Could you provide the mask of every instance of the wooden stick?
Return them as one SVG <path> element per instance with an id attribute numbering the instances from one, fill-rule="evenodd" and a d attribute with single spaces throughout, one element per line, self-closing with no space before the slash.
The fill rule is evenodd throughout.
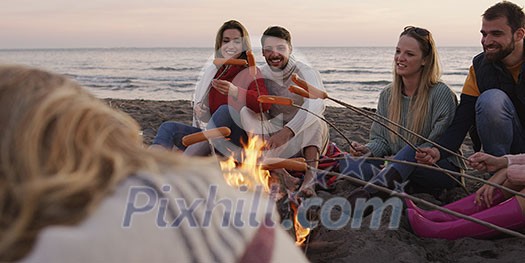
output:
<path id="1" fill-rule="evenodd" d="M 379 122 L 375 119 L 370 116 L 366 115 L 363 115 L 366 117 L 376 122 L 384 127 L 396 135 L 408 145 L 413 149 L 416 151 L 419 151 L 417 147 L 409 141 L 403 136 L 398 132 L 383 124 Z M 295 86 L 291 85 L 293 86 L 290 86 L 289 90 L 294 93 L 308 98 L 319 98 L 321 97 L 314 96 L 303 88 Z M 327 94 L 326 93 L 319 90 L 319 93 Z M 307 110 L 303 108 L 302 108 L 300 109 Z M 351 147 L 355 150 L 353 146 Z"/>
<path id="2" fill-rule="evenodd" d="M 403 192 L 403 193 L 392 190 L 384 187 L 369 183 L 360 179 L 348 176 L 333 172 L 329 172 L 312 167 L 307 168 L 318 171 L 322 171 L 328 175 L 336 176 L 339 178 L 347 180 L 359 185 L 373 188 L 376 190 L 395 196 L 401 198 L 405 198 L 428 206 L 445 213 L 473 222 L 477 223 L 484 226 L 501 232 L 512 236 L 521 238 L 525 238 L 524 234 L 498 226 L 493 224 L 470 216 L 462 214 L 440 206 L 438 206 L 425 200 L 415 197 Z"/>
<path id="3" fill-rule="evenodd" d="M 377 114 L 372 114 L 359 108 L 336 99 L 328 96 L 326 92 L 320 90 L 312 85 L 301 79 L 297 76 L 292 76 L 292 81 L 293 81 L 308 92 L 308 98 L 329 99 L 359 114 L 366 117 L 392 131 L 388 126 L 370 116 L 372 115 L 397 127 L 426 142 L 430 143 L 434 146 L 448 153 L 458 157 L 464 160 L 468 160 L 467 158 L 448 149 L 440 145 L 435 142 L 420 135 L 414 132 L 387 118 Z M 295 93 L 302 96 L 303 93 Z M 414 150 L 419 151 L 418 148 Z M 401 136 L 397 134 L 397 132 L 396 135 Z M 296 79 L 296 81 L 293 80 Z"/>
<path id="4" fill-rule="evenodd" d="M 393 159 L 389 159 L 377 157 L 358 157 L 360 158 L 364 158 L 368 160 L 376 160 L 385 161 L 403 164 L 410 165 L 418 167 L 425 168 L 432 170 L 450 173 L 450 174 L 462 177 L 473 180 L 498 188 L 502 190 L 521 197 L 525 198 L 525 193 L 518 192 L 503 185 L 501 185 L 473 176 L 466 174 L 460 173 L 442 168 L 438 167 L 431 166 L 419 163 L 412 162 Z M 329 158 L 323 159 L 323 161 L 336 160 L 342 160 L 346 157 L 338 157 L 336 158 Z"/>
<path id="5" fill-rule="evenodd" d="M 265 95 L 267 96 L 260 96 L 258 100 L 262 103 L 276 104 L 290 106 L 303 110 L 313 115 L 322 120 L 329 125 L 344 138 L 352 149 L 356 150 L 349 139 L 334 125 L 323 117 L 304 108 L 298 105 L 294 104 L 292 99 L 284 97 L 269 95 Z"/>

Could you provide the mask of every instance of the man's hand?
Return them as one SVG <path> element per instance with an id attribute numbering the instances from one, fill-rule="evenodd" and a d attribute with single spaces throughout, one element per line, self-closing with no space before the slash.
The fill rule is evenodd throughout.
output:
<path id="1" fill-rule="evenodd" d="M 496 157 L 489 154 L 478 152 L 468 157 L 468 164 L 474 169 L 484 172 L 495 172 L 506 167 L 507 167 L 508 162 L 507 158 L 503 157 Z"/>
<path id="2" fill-rule="evenodd" d="M 285 127 L 274 134 L 266 141 L 266 148 L 269 149 L 277 148 L 286 143 L 291 139 L 294 135 L 293 131 L 289 128 L 285 126 Z"/>
<path id="3" fill-rule="evenodd" d="M 419 148 L 416 152 L 415 158 L 417 162 L 423 164 L 432 165 L 436 163 L 436 162 L 440 160 L 440 153 L 438 149 L 434 147 L 430 148 Z"/>
<path id="4" fill-rule="evenodd" d="M 350 147 L 350 151 L 351 155 L 356 157 L 365 155 L 369 153 L 370 151 L 370 149 L 364 145 L 354 141 L 351 143 L 352 147 Z"/>

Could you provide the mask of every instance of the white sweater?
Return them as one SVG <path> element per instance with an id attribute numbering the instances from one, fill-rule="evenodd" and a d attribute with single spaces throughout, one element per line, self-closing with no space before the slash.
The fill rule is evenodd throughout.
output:
<path id="1" fill-rule="evenodd" d="M 218 168 L 208 169 L 203 165 L 204 172 L 200 173 L 179 171 L 161 176 L 142 174 L 129 177 L 109 196 L 101 204 L 86 220 L 75 226 L 54 226 L 45 228 L 40 234 L 32 251 L 22 262 L 238 262 L 250 243 L 256 240 L 267 244 L 249 252 L 254 256 L 268 258 L 273 262 L 308 262 L 303 254 L 293 243 L 292 239 L 277 223 L 277 227 L 270 229 L 272 235 L 255 235 L 260 228 L 249 224 L 255 221 L 261 223 L 270 209 L 274 222 L 279 222 L 275 209 L 264 195 L 236 190 L 226 184 Z M 228 202 L 232 204 L 231 214 L 225 213 Z M 212 216 L 206 216 L 207 204 Z M 176 218 L 182 219 L 180 225 L 174 226 L 177 222 Z M 205 223 L 208 217 L 209 224 Z"/>

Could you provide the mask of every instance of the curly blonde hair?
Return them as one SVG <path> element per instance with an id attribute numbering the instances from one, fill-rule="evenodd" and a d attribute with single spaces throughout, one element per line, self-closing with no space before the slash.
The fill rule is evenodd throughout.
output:
<path id="1" fill-rule="evenodd" d="M 173 168 L 180 162 L 168 154 L 157 153 L 144 148 L 137 123 L 130 117 L 109 107 L 103 102 L 92 96 L 76 83 L 62 76 L 45 71 L 17 66 L 0 66 L 0 172 L 0 261 L 10 261 L 20 259 L 30 251 L 40 230 L 49 225 L 66 224 L 75 224 L 85 218 L 116 185 L 128 176 L 139 170 L 159 173 L 168 167 Z"/>

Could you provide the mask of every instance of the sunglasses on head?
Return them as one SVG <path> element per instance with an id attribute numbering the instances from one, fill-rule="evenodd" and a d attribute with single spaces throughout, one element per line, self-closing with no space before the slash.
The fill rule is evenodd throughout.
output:
<path id="1" fill-rule="evenodd" d="M 410 32 L 412 31 L 421 36 L 427 36 L 431 33 L 429 31 L 423 28 L 411 26 L 406 26 L 403 32 L 406 33 Z"/>

